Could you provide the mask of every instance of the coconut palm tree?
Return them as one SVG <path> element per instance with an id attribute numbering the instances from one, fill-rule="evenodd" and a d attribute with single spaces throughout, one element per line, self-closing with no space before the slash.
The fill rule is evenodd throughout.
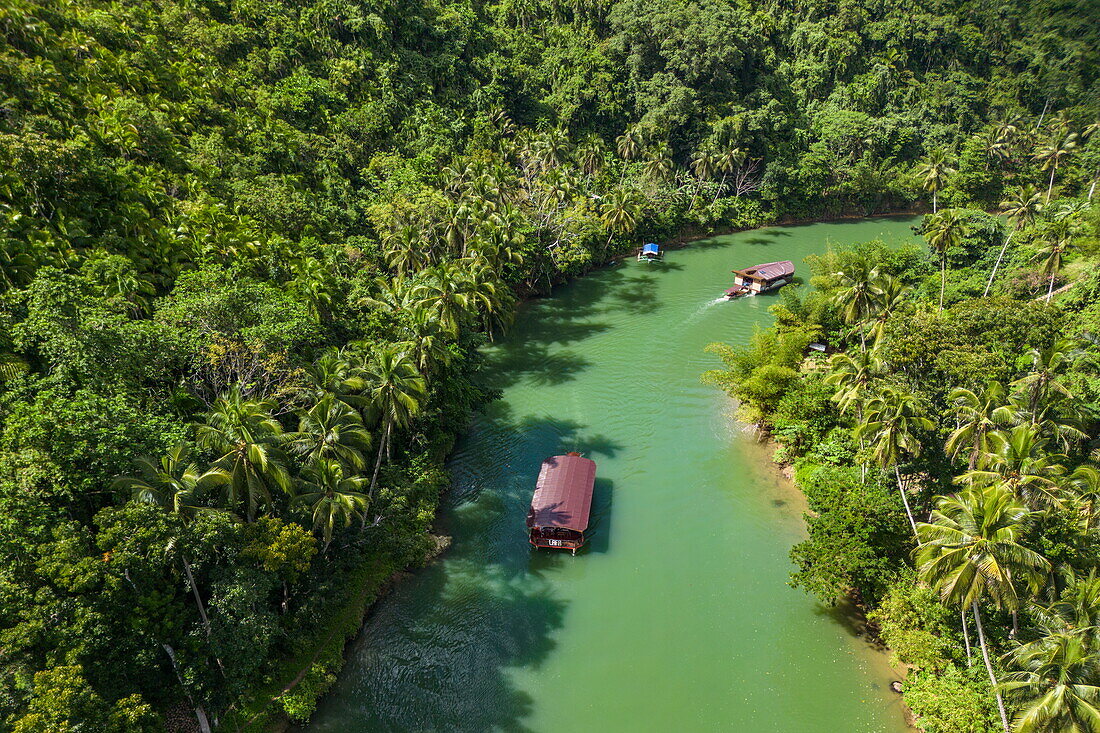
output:
<path id="1" fill-rule="evenodd" d="M 948 154 L 943 148 L 932 150 L 918 168 L 917 173 L 921 180 L 923 188 L 933 194 L 933 214 L 938 212 L 938 193 L 945 185 L 949 177 L 955 173 L 956 169 L 950 166 L 948 159 Z"/>
<path id="2" fill-rule="evenodd" d="M 605 161 L 605 146 L 602 138 L 594 134 L 589 134 L 576 150 L 576 161 L 581 170 L 588 176 L 597 176 L 602 169 Z"/>
<path id="3" fill-rule="evenodd" d="M 724 192 L 727 176 L 742 166 L 746 159 L 746 155 L 744 151 L 735 145 L 727 145 L 720 150 L 716 157 L 715 161 L 716 169 L 723 174 L 715 194 L 714 201 Z"/>
<path id="4" fill-rule="evenodd" d="M 190 448 L 185 442 L 175 444 L 159 461 L 149 457 L 141 457 L 136 461 L 138 475 L 117 477 L 112 485 L 130 492 L 133 501 L 151 504 L 178 516 L 185 526 L 198 512 L 214 510 L 199 503 L 198 499 L 210 488 L 228 483 L 232 479 L 227 472 L 219 468 L 212 468 L 202 471 L 192 459 Z M 208 615 L 187 556 L 176 538 L 168 549 L 177 551 L 208 639 L 211 640 L 211 629 Z M 225 669 L 215 649 L 215 657 L 219 668 Z"/>
<path id="5" fill-rule="evenodd" d="M 1004 657 L 1006 664 L 1015 668 L 1005 676 L 999 688 L 1009 697 L 1019 701 L 1021 707 L 1013 722 L 1014 733 L 1045 733 L 1049 730 L 1086 733 L 1100 732 L 1100 655 L 1096 650 L 1095 634 L 1056 632 L 1015 648 Z"/>
<path id="6" fill-rule="evenodd" d="M 611 241 L 616 234 L 627 234 L 635 229 L 642 212 L 642 202 L 638 194 L 631 189 L 619 188 L 604 198 L 600 207 L 601 220 L 609 234 L 605 247 L 605 259 L 610 248 Z"/>
<path id="7" fill-rule="evenodd" d="M 429 265 L 433 259 L 430 247 L 423 241 L 420 230 L 416 227 L 408 225 L 400 227 L 395 231 L 386 236 L 383 242 L 384 249 L 383 254 L 386 265 L 400 278 L 408 277 Z"/>
<path id="8" fill-rule="evenodd" d="M 653 149 L 649 153 L 647 162 L 644 169 L 644 175 L 649 179 L 655 182 L 663 182 L 670 179 L 674 171 L 674 166 L 671 155 L 671 150 L 666 144 Z"/>
<path id="9" fill-rule="evenodd" d="M 830 370 L 825 379 L 826 383 L 837 388 L 833 398 L 838 404 L 843 415 L 855 408 L 857 424 L 863 422 L 864 405 L 868 400 L 868 392 L 873 381 L 883 374 L 883 364 L 876 352 L 863 350 L 855 355 L 841 353 L 834 355 L 830 361 Z M 867 467 L 866 461 L 860 458 L 861 482 L 866 480 Z M 865 445 L 865 439 L 860 436 L 859 441 L 861 458 Z"/>
<path id="10" fill-rule="evenodd" d="M 1006 250 L 1013 236 L 1023 228 L 1032 224 L 1044 206 L 1040 195 L 1033 186 L 1028 185 L 1018 189 L 1013 195 L 1001 202 L 1001 208 L 1007 216 L 1011 227 L 1008 235 L 1000 251 L 983 294 L 984 298 L 989 292 Z"/>
<path id="11" fill-rule="evenodd" d="M 854 262 L 843 270 L 832 273 L 839 286 L 832 298 L 833 304 L 840 309 L 840 314 L 845 323 L 859 330 L 862 351 L 866 351 L 866 335 L 863 326 L 874 312 L 883 294 L 882 285 L 882 276 L 879 270 L 861 260 Z"/>
<path id="12" fill-rule="evenodd" d="M 844 414 L 855 408 L 857 415 L 857 420 L 862 422 L 862 411 L 864 403 L 868 401 L 868 390 L 875 379 L 884 373 L 882 360 L 875 351 L 862 351 L 857 354 L 837 353 L 830 359 L 829 372 L 825 379 L 825 383 L 837 388 L 834 398 Z"/>
<path id="13" fill-rule="evenodd" d="M 382 432 L 368 496 L 372 498 L 384 454 L 389 455 L 394 428 L 407 428 L 427 397 L 427 386 L 405 345 L 391 344 L 380 347 L 364 365 L 364 371 L 368 386 L 368 393 L 382 419 Z"/>
<path id="14" fill-rule="evenodd" d="M 1042 145 L 1035 150 L 1032 157 L 1041 164 L 1041 169 L 1051 171 L 1044 203 L 1049 203 L 1056 172 L 1061 162 L 1070 155 L 1077 146 L 1077 133 L 1070 133 L 1064 137 L 1060 137 Z"/>
<path id="15" fill-rule="evenodd" d="M 969 451 L 969 470 L 974 470 L 980 456 L 987 446 L 988 433 L 1011 421 L 1011 411 L 1005 406 L 1006 392 L 1004 385 L 996 381 L 989 381 L 981 392 L 977 393 L 965 388 L 956 388 L 950 392 L 948 399 L 956 418 L 957 428 L 950 433 L 945 446 L 949 454 L 956 458 L 965 450 Z"/>
<path id="16" fill-rule="evenodd" d="M 437 367 L 449 365 L 452 355 L 449 346 L 449 339 L 432 314 L 427 308 L 415 308 L 410 311 L 408 328 L 414 361 L 421 374 L 429 377 Z"/>
<path id="17" fill-rule="evenodd" d="M 882 336 L 889 317 L 905 300 L 910 289 L 902 280 L 886 273 L 881 273 L 876 280 L 877 292 L 874 296 L 869 314 L 873 317 L 868 333 L 876 348 Z"/>
<path id="18" fill-rule="evenodd" d="M 1059 378 L 1063 374 L 1074 368 L 1084 356 L 1084 352 L 1071 340 L 1066 338 L 1059 338 L 1047 347 L 1041 348 L 1034 348 L 1028 351 L 1027 357 L 1031 364 L 1028 373 L 1011 383 L 1011 387 L 1022 394 L 1026 395 L 1026 410 L 1032 424 L 1038 424 L 1050 416 L 1050 412 L 1061 403 L 1075 398 Z"/>
<path id="19" fill-rule="evenodd" d="M 1048 289 L 1044 300 L 1049 303 L 1053 293 L 1055 280 L 1063 265 L 1063 256 L 1071 245 L 1072 237 L 1068 227 L 1054 225 L 1038 251 L 1037 256 L 1042 262 L 1042 271 L 1048 278 Z"/>
<path id="20" fill-rule="evenodd" d="M 984 487 L 972 487 L 953 497 L 940 497 L 928 523 L 921 523 L 917 529 L 918 543 L 915 553 L 919 577 L 937 591 L 944 602 L 962 609 L 969 607 L 973 614 L 983 658 L 996 699 L 1004 733 L 1009 733 L 1009 724 L 999 686 L 990 659 L 979 608 L 981 600 L 990 600 L 996 607 L 1016 611 L 1020 606 L 1020 585 L 1035 588 L 1050 569 L 1047 559 L 1019 543 L 1033 515 L 1005 486 L 996 485 Z"/>
<path id="21" fill-rule="evenodd" d="M 327 552 L 332 540 L 335 529 L 339 526 L 348 527 L 354 518 L 363 521 L 369 501 L 368 495 L 362 492 L 368 481 L 363 477 L 345 475 L 344 467 L 338 461 L 320 458 L 303 469 L 302 476 L 295 502 L 306 506 L 310 509 L 313 521 L 313 531 L 320 532 L 324 542 L 322 553 Z"/>
<path id="22" fill-rule="evenodd" d="M 226 505 L 232 509 L 245 504 L 247 522 L 253 522 L 258 511 L 271 505 L 273 488 L 290 491 L 290 479 L 283 456 L 279 448 L 282 430 L 279 423 L 271 414 L 275 404 L 265 400 L 255 400 L 244 397 L 237 386 L 217 400 L 203 422 L 196 427 L 197 441 L 200 447 L 220 454 L 214 465 L 227 473 L 229 478 L 226 484 Z"/>
<path id="23" fill-rule="evenodd" d="M 215 486 L 224 485 L 229 479 L 228 473 L 219 468 L 209 468 L 203 472 L 192 458 L 190 446 L 181 442 L 175 445 L 162 458 L 141 457 L 136 460 L 137 475 L 117 477 L 112 485 L 128 492 L 135 502 L 151 504 L 187 519 L 204 508 L 199 501 L 205 491 Z"/>
<path id="24" fill-rule="evenodd" d="M 958 479 L 960 483 L 973 486 L 1001 485 L 1030 505 L 1039 508 L 1063 505 L 1065 496 L 1058 482 L 1066 473 L 1064 464 L 1065 456 L 1047 451 L 1048 440 L 1042 436 L 1038 426 L 1029 423 L 1016 426 L 1007 430 L 990 430 L 986 436 L 986 446 L 979 456 L 976 468 L 963 474 Z"/>
<path id="25" fill-rule="evenodd" d="M 331 396 L 354 408 L 363 408 L 364 400 L 358 394 L 365 386 L 362 376 L 355 366 L 341 350 L 329 349 L 313 363 L 303 370 L 309 383 L 300 395 L 308 405 L 316 404 L 327 396 Z"/>
<path id="26" fill-rule="evenodd" d="M 693 154 L 690 167 L 698 182 L 693 200 L 700 193 L 703 183 L 713 177 L 718 165 L 718 157 L 709 147 L 702 147 Z"/>
<path id="27" fill-rule="evenodd" d="M 616 148 L 619 155 L 624 161 L 631 161 L 637 159 L 641 154 L 644 149 L 644 135 L 639 125 L 633 125 L 625 130 L 623 134 L 616 139 Z"/>
<path id="28" fill-rule="evenodd" d="M 350 468 L 361 471 L 366 464 L 364 452 L 370 449 L 371 436 L 364 426 L 362 418 L 358 412 L 328 393 L 308 410 L 299 411 L 299 423 L 297 432 L 283 434 L 283 440 L 290 451 L 311 461 L 326 459 L 336 460 Z"/>
<path id="29" fill-rule="evenodd" d="M 950 249 L 961 242 L 964 220 L 956 209 L 948 209 L 926 220 L 924 232 L 931 248 L 939 254 L 941 267 L 941 288 L 939 300 L 939 311 L 942 313 L 946 278 L 947 254 Z"/>
<path id="30" fill-rule="evenodd" d="M 453 261 L 427 269 L 423 274 L 425 276 L 413 288 L 413 303 L 419 308 L 424 308 L 429 312 L 444 331 L 452 337 L 457 336 L 462 326 L 470 318 L 470 302 L 466 291 L 467 279 L 461 265 Z"/>
<path id="31" fill-rule="evenodd" d="M 867 440 L 870 445 L 872 458 L 885 469 L 892 468 L 909 522 L 916 535 L 917 529 L 899 467 L 904 458 L 919 456 L 922 445 L 916 434 L 933 429 L 933 423 L 920 412 L 915 396 L 903 389 L 888 386 L 866 404 L 864 410 L 864 421 L 857 426 L 854 434 L 860 441 Z"/>

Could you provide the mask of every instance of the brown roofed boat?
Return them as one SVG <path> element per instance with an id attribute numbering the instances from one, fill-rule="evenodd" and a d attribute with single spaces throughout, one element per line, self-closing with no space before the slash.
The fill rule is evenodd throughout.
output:
<path id="1" fill-rule="evenodd" d="M 526 522 L 529 532 L 529 543 L 536 548 L 568 549 L 574 553 L 586 543 L 596 469 L 596 463 L 574 451 L 564 455 L 547 458 L 542 463 Z"/>
<path id="2" fill-rule="evenodd" d="M 724 292 L 728 300 L 743 295 L 752 295 L 778 288 L 793 281 L 795 269 L 792 261 L 780 261 L 761 264 L 742 270 L 735 270 L 731 271 L 736 275 L 734 286 Z"/>

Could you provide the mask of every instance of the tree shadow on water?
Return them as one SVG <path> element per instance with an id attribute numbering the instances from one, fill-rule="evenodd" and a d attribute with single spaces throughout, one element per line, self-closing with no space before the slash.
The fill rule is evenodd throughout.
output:
<path id="1" fill-rule="evenodd" d="M 551 585 L 534 573 L 517 580 L 503 577 L 498 566 L 475 559 L 454 558 L 435 564 L 399 585 L 392 595 L 376 608 L 353 646 L 341 678 L 323 702 L 308 729 L 317 733 L 331 731 L 478 731 L 497 730 L 522 732 L 531 730 L 525 722 L 535 709 L 532 697 L 516 683 L 512 670 L 538 669 L 555 649 L 553 634 L 562 627 L 567 604 L 556 598 Z"/>
<path id="2" fill-rule="evenodd" d="M 537 386 L 550 386 L 562 384 L 575 378 L 577 374 L 592 364 L 589 360 L 570 350 L 551 351 L 546 345 L 531 340 L 501 345 L 486 356 L 486 367 L 485 386 L 497 389 L 503 389 L 522 382 Z"/>
<path id="3" fill-rule="evenodd" d="M 457 446 L 451 466 L 458 501 L 445 508 L 445 530 L 453 534 L 453 544 L 443 558 L 398 584 L 373 610 L 359 638 L 353 643 L 347 664 L 331 693 L 323 700 L 309 731 L 527 731 L 536 703 L 522 681 L 542 668 L 556 649 L 555 635 L 563 627 L 567 605 L 554 584 L 564 563 L 583 561 L 566 553 L 533 552 L 526 541 L 525 518 L 542 459 L 577 449 L 590 457 L 614 455 L 622 447 L 610 437 L 590 434 L 576 421 L 517 414 L 506 401 L 489 405 Z M 612 482 L 597 478 L 592 515 L 597 525 L 588 552 L 606 552 Z"/>

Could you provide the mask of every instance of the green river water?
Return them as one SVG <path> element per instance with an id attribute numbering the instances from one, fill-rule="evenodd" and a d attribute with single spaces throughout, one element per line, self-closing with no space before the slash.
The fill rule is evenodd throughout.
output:
<path id="1" fill-rule="evenodd" d="M 370 614 L 339 679 L 316 713 L 308 731 L 591 731 L 904 732 L 899 698 L 887 689 L 891 673 L 883 659 L 804 592 L 789 587 L 789 549 L 803 534 L 801 497 L 780 475 L 746 427 L 734 421 L 732 401 L 699 379 L 719 362 L 703 348 L 712 340 L 743 344 L 758 326 L 768 326 L 774 295 L 715 302 L 731 281 L 730 269 L 773 260 L 793 259 L 800 276 L 809 276 L 801 259 L 836 242 L 910 239 L 915 218 L 895 218 L 771 228 L 718 237 L 667 253 L 665 263 L 627 262 L 578 280 L 524 306 L 506 340 L 488 350 L 490 378 L 504 393 L 460 440 L 451 463 L 455 485 L 441 509 L 441 530 L 454 538 L 444 558 L 400 583 Z M 571 450 L 580 451 L 598 463 L 593 509 L 595 531 L 587 549 L 577 556 L 528 549 L 523 522 L 542 458 Z"/>

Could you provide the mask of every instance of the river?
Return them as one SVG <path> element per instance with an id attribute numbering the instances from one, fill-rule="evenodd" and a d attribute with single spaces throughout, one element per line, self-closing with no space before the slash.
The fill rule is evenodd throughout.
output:
<path id="1" fill-rule="evenodd" d="M 915 217 L 777 227 L 715 237 L 666 254 L 664 263 L 628 262 L 591 274 L 523 307 L 507 339 L 488 349 L 489 377 L 504 395 L 476 420 L 451 459 L 455 488 L 444 500 L 439 524 L 454 542 L 444 558 L 402 582 L 372 611 L 332 692 L 321 703 L 308 731 L 605 731 L 886 732 L 907 730 L 882 657 L 804 592 L 788 587 L 790 547 L 802 537 L 801 498 L 768 461 L 766 452 L 734 418 L 731 401 L 699 378 L 719 362 L 703 349 L 710 341 L 744 343 L 758 326 L 768 326 L 774 294 L 728 302 L 715 300 L 731 282 L 730 268 L 789 258 L 808 279 L 802 259 L 834 242 L 910 240 Z M 581 555 L 530 551 L 523 522 L 541 459 L 574 449 L 597 461 L 593 539 Z"/>

